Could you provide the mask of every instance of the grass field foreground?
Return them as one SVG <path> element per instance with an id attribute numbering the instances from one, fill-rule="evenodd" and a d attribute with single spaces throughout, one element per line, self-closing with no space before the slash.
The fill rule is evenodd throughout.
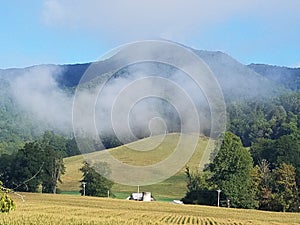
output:
<path id="1" fill-rule="evenodd" d="M 126 200 L 109 199 L 92 197 L 88 197 L 65 195 L 37 194 L 24 193 L 25 199 L 24 203 L 18 196 L 12 195 L 17 204 L 17 209 L 8 214 L 0 214 L 0 225 L 101 225 L 103 224 L 144 225 L 185 224 L 216 225 L 298 225 L 300 222 L 300 213 L 288 213 L 266 212 L 254 210 L 232 209 L 202 206 L 180 205 L 176 205 L 171 203 L 155 202 L 138 202 Z"/>

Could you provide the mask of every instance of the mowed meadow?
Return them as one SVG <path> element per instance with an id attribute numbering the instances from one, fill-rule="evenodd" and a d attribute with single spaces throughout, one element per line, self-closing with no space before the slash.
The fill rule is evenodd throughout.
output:
<path id="1" fill-rule="evenodd" d="M 300 221 L 300 213 L 287 213 L 267 212 L 254 210 L 232 209 L 202 206 L 184 205 L 176 205 L 171 203 L 161 202 L 139 202 L 124 200 L 66 195 L 40 194 L 24 193 L 24 203 L 17 195 L 12 195 L 17 204 L 17 209 L 8 214 L 0 214 L 0 225 L 82 225 L 121 224 L 144 225 L 183 224 L 216 225 L 298 225 Z"/>
<path id="2" fill-rule="evenodd" d="M 157 163 L 171 155 L 179 142 L 180 135 L 173 133 L 174 134 L 169 134 L 161 141 L 160 136 L 156 136 L 139 140 L 130 144 L 111 149 L 108 150 L 111 155 L 120 161 L 130 165 L 149 165 Z M 154 197 L 162 200 L 177 199 L 181 199 L 186 194 L 186 186 L 185 165 L 175 175 L 164 181 L 156 184 L 140 187 L 140 191 L 145 191 L 152 192 Z M 66 172 L 61 178 L 63 183 L 59 184 L 59 189 L 65 193 L 79 194 L 80 186 L 80 181 L 82 178 L 82 174 L 79 169 L 86 158 L 99 158 L 99 152 L 95 152 L 87 155 L 82 155 L 65 158 L 64 160 L 66 168 Z M 205 150 L 210 153 L 214 147 L 212 142 L 209 143 L 209 138 L 202 136 L 200 136 L 193 155 L 187 164 L 192 170 L 196 170 L 199 166 L 199 164 Z M 114 184 L 112 191 L 117 198 L 126 198 L 131 193 L 137 191 L 137 187 L 117 184 Z M 154 143 L 158 145 L 150 151 L 143 151 L 131 150 L 134 149 L 146 149 L 155 144 Z"/>

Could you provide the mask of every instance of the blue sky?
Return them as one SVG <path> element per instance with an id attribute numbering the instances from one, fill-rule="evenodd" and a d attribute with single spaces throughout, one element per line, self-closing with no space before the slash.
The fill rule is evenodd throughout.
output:
<path id="1" fill-rule="evenodd" d="M 198 49 L 217 50 L 225 52 L 244 64 L 255 63 L 262 63 L 295 67 L 300 65 L 300 0 L 267 0 L 263 1 L 253 0 L 213 0 L 209 1 L 195 0 L 90 0 L 34 0 L 22 1 L 12 0 L 2 2 L 0 8 L 1 17 L 0 54 L 0 68 L 23 67 L 39 64 L 58 64 L 88 62 L 95 60 L 114 47 L 132 41 L 157 38 L 164 38 L 182 43 Z"/>

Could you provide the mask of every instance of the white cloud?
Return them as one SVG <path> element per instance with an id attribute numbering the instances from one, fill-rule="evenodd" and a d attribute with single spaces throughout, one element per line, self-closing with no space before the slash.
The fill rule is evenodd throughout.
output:
<path id="1" fill-rule="evenodd" d="M 28 112 L 36 118 L 48 125 L 48 124 L 61 131 L 71 131 L 71 114 L 72 98 L 58 87 L 54 77 L 61 73 L 61 68 L 54 66 L 46 66 L 38 66 L 24 69 L 22 74 L 17 76 L 11 80 L 11 90 L 16 102 L 22 109 Z"/>
<path id="2" fill-rule="evenodd" d="M 91 0 L 46 0 L 44 5 L 43 18 L 48 25 L 65 27 L 74 29 L 82 29 L 89 32 L 93 30 L 97 33 L 110 38 L 123 39 L 132 39 L 158 37 L 168 38 L 177 37 L 188 36 L 192 34 L 201 32 L 201 29 L 240 15 L 257 15 L 257 17 L 271 18 L 273 21 L 282 20 L 294 15 L 298 16 L 299 1 L 295 0 L 279 1 L 281 0 L 267 0 L 263 1 L 253 0 L 233 0 L 229 1 L 219 0 L 206 1 L 200 0 L 109 0 L 105 1 Z M 285 15 L 277 19 L 277 15 Z"/>

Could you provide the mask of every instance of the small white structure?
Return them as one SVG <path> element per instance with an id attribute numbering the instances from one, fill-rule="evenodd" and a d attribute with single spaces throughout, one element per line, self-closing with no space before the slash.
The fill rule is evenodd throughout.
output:
<path id="1" fill-rule="evenodd" d="M 176 204 L 185 204 L 180 200 L 173 200 L 173 203 Z"/>
<path id="2" fill-rule="evenodd" d="M 154 199 L 151 194 L 151 192 L 142 192 L 140 193 L 133 193 L 126 199 L 129 200 L 142 201 L 151 202 L 149 201 L 154 201 Z"/>
<path id="3" fill-rule="evenodd" d="M 147 202 L 152 201 L 153 201 L 153 199 L 151 195 L 151 192 L 143 192 L 143 200 L 141 201 L 149 201 Z"/>

